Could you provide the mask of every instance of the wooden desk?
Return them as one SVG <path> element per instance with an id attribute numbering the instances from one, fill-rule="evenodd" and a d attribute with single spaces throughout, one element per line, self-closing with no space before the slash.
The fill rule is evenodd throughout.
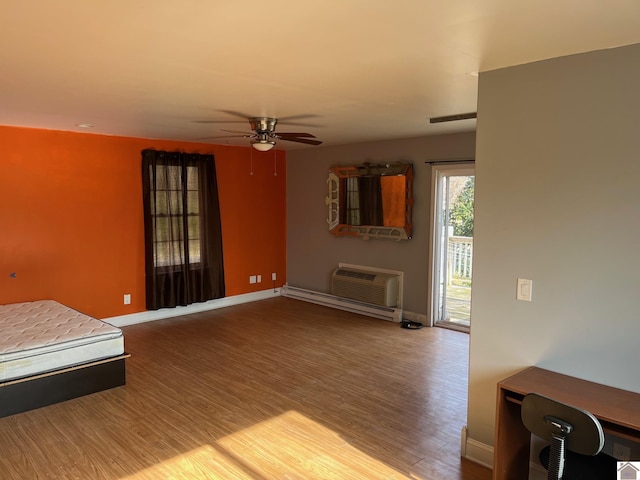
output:
<path id="1" fill-rule="evenodd" d="M 606 386 L 592 382 L 534 367 L 530 367 L 498 383 L 493 480 L 522 480 L 528 478 L 531 434 L 521 422 L 520 409 L 522 400 L 527 393 L 535 392 L 588 411 L 598 418 L 605 432 L 640 442 L 640 394 Z"/>

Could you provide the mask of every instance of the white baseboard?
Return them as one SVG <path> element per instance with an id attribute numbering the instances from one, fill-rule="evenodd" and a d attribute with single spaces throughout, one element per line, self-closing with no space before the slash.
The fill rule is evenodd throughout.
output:
<path id="1" fill-rule="evenodd" d="M 415 312 L 411 312 L 409 311 L 403 310 L 402 315 L 403 320 L 406 320 L 410 321 L 419 322 L 425 325 L 426 326 L 428 325 L 427 320 L 428 322 L 426 314 L 419 314 Z"/>
<path id="2" fill-rule="evenodd" d="M 391 307 L 380 306 L 333 295 L 327 293 L 315 291 L 284 285 L 281 295 L 291 298 L 351 312 L 399 323 L 402 318 L 402 309 Z"/>
<path id="3" fill-rule="evenodd" d="M 303 289 L 286 285 L 282 288 L 282 295 L 309 302 L 353 312 L 399 323 L 404 320 L 419 322 L 427 325 L 427 315 L 408 311 L 399 308 L 368 306 L 364 303 L 338 297 L 326 293 Z"/>
<path id="4" fill-rule="evenodd" d="M 279 288 L 255 292 L 212 300 L 205 302 L 192 304 L 187 306 L 182 306 L 157 310 L 152 310 L 131 314 L 106 318 L 101 320 L 116 327 L 120 327 L 152 321 L 211 310 L 280 296 L 281 293 Z"/>
<path id="5" fill-rule="evenodd" d="M 469 460 L 484 466 L 490 469 L 493 469 L 493 447 L 489 445 L 482 443 L 467 436 L 467 428 L 465 425 L 462 429 L 461 438 L 461 456 Z"/>
<path id="6" fill-rule="evenodd" d="M 494 451 L 493 447 L 475 440 L 467 437 L 467 426 L 462 427 L 461 442 L 461 456 L 469 460 L 484 466 L 493 470 L 493 455 Z M 538 463 L 530 462 L 529 467 L 529 480 L 545 480 L 547 477 L 547 471 Z"/>

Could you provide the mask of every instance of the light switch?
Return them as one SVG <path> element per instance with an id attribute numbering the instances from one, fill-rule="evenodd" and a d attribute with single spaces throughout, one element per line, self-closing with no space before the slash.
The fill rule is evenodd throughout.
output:
<path id="1" fill-rule="evenodd" d="M 525 279 L 517 278 L 517 291 L 516 296 L 517 300 L 526 301 L 532 301 L 532 279 Z"/>

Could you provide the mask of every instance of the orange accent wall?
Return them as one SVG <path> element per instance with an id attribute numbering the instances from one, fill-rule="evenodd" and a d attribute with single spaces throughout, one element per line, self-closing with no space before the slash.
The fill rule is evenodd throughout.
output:
<path id="1" fill-rule="evenodd" d="M 286 151 L 257 152 L 248 147 L 241 147 L 123 137 L 0 126 L 0 295 L 0 304 L 46 299 L 53 299 L 92 316 L 103 318 L 145 311 L 144 240 L 142 204 L 141 151 L 146 148 L 214 154 L 218 180 L 222 223 L 226 294 L 230 296 L 272 288 L 271 273 L 276 272 L 278 288 L 286 281 Z M 262 275 L 262 283 L 249 285 L 249 275 Z M 132 305 L 122 305 L 125 292 L 132 295 Z"/>
<path id="2" fill-rule="evenodd" d="M 407 182 L 405 176 L 380 176 L 381 186 L 383 210 L 383 226 L 404 227 L 406 223 L 406 186 Z"/>

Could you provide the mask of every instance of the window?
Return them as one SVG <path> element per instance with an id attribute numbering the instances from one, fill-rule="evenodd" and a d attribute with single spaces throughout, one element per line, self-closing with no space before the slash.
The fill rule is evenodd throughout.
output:
<path id="1" fill-rule="evenodd" d="M 145 239 L 146 302 L 148 310 L 200 302 L 224 296 L 224 284 L 221 229 L 214 155 L 204 155 L 144 150 L 142 154 L 143 160 L 143 183 Z"/>
<path id="2" fill-rule="evenodd" d="M 360 196 L 358 186 L 358 177 L 350 177 L 346 179 L 346 219 L 341 223 L 346 223 L 350 225 L 360 225 L 360 204 L 359 200 Z"/>
<path id="3" fill-rule="evenodd" d="M 154 232 L 154 267 L 167 267 L 184 264 L 185 260 L 191 265 L 199 263 L 201 258 L 200 218 L 200 205 L 198 181 L 198 171 L 196 167 L 183 167 L 176 165 L 169 165 L 165 168 L 157 170 L 154 193 L 155 201 L 151 203 L 151 214 L 153 218 Z M 152 165 L 148 175 L 153 176 Z M 185 242 L 185 227 L 187 233 Z"/>

